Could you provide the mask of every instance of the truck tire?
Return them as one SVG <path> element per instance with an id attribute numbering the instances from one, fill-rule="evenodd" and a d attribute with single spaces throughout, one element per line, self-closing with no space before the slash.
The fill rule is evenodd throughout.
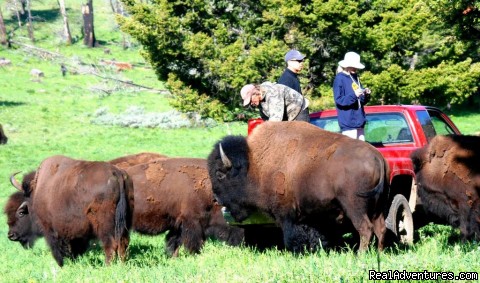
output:
<path id="1" fill-rule="evenodd" d="M 386 221 L 386 227 L 393 232 L 396 237 L 396 240 L 402 244 L 410 245 L 413 244 L 414 229 L 412 213 L 407 200 L 403 195 L 397 194 L 394 198 L 390 207 L 388 215 Z"/>

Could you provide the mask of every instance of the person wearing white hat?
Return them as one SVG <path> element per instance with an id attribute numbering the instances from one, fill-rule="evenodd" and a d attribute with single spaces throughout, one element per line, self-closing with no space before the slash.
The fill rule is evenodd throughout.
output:
<path id="1" fill-rule="evenodd" d="M 364 129 L 366 122 L 366 118 L 363 106 L 370 101 L 371 90 L 363 87 L 357 74 L 357 70 L 366 68 L 360 61 L 360 55 L 354 52 L 347 52 L 342 60 L 338 64 L 341 69 L 336 76 L 333 85 L 334 98 L 338 115 L 338 121 L 342 134 L 346 135 L 353 138 L 361 140 L 365 140 L 364 133 Z"/>
<path id="2" fill-rule="evenodd" d="M 298 75 L 303 68 L 303 63 L 306 56 L 299 52 L 298 50 L 292 49 L 287 52 L 285 56 L 285 62 L 288 64 L 278 81 L 279 84 L 282 84 L 291 88 L 302 94 L 300 82 Z"/>
<path id="3" fill-rule="evenodd" d="M 265 82 L 261 84 L 247 84 L 242 88 L 240 93 L 243 100 L 243 106 L 249 106 L 258 107 L 263 120 L 274 121 L 310 121 L 308 106 L 310 102 L 298 92 L 291 88 L 284 85 L 270 82 Z"/>

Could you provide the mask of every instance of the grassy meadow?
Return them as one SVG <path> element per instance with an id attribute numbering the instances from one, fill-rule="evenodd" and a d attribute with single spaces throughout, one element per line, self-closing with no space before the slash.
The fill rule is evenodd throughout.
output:
<path id="1" fill-rule="evenodd" d="M 36 25 L 36 46 L 57 54 L 53 57 L 26 47 L 6 49 L 0 45 L 0 56 L 10 60 L 13 64 L 0 67 L 0 121 L 9 139 L 8 144 L 0 146 L 0 204 L 2 210 L 8 198 L 15 190 L 9 183 L 9 175 L 17 171 L 24 173 L 34 170 L 43 159 L 51 155 L 62 154 L 78 159 L 105 160 L 143 151 L 157 152 L 171 156 L 178 156 L 206 158 L 217 140 L 228 134 L 246 135 L 247 127 L 245 122 L 226 123 L 202 127 L 169 129 L 138 127 L 126 127 L 93 123 L 102 108 L 114 115 L 120 115 L 132 107 L 143 108 L 145 113 L 165 113 L 173 110 L 169 105 L 165 88 L 139 54 L 141 47 L 132 42 L 132 47 L 126 50 L 121 49 L 122 37 L 115 25 L 108 0 L 95 0 L 96 36 L 103 46 L 91 49 L 84 47 L 80 39 L 71 46 L 64 46 L 58 35 L 61 30 L 60 17 L 56 15 L 57 5 L 55 0 L 32 1 L 33 14 L 45 18 Z M 163 235 L 152 237 L 132 233 L 128 259 L 125 263 L 117 262 L 105 267 L 102 248 L 95 245 L 83 256 L 74 261 L 67 260 L 63 268 L 58 267 L 43 238 L 30 250 L 23 249 L 20 244 L 8 240 L 6 218 L 2 212 L 0 221 L 0 282 L 363 282 L 368 281 L 369 270 L 391 270 L 453 272 L 480 271 L 480 250 L 478 242 L 461 243 L 458 231 L 445 226 L 429 225 L 417 231 L 415 244 L 410 247 L 390 247 L 378 255 L 374 246 L 368 251 L 358 255 L 349 248 L 296 255 L 275 249 L 260 251 L 246 247 L 231 247 L 209 239 L 199 255 L 190 255 L 182 249 L 179 257 L 173 259 L 166 256 Z M 480 114 L 454 108 L 450 115 L 464 134 L 480 133 Z M 81 23 L 80 5 L 66 1 L 69 9 L 71 31 L 78 37 Z M 113 60 L 131 62 L 135 68 L 120 73 L 97 63 L 102 59 Z M 16 30 L 17 41 L 30 45 L 24 30 Z M 46 75 L 38 79 L 29 75 L 32 68 L 41 69 Z M 1 7 L 9 27 L 13 27 L 16 21 Z M 70 70 L 64 78 L 60 71 L 61 62 Z M 129 81 L 149 88 L 136 87 L 118 81 Z M 112 53 L 106 54 L 103 48 L 108 48 Z"/>

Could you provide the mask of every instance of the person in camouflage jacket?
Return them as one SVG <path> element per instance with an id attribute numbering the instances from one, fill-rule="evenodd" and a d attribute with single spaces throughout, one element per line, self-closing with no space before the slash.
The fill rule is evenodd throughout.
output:
<path id="1" fill-rule="evenodd" d="M 243 105 L 248 106 L 259 107 L 261 116 L 263 120 L 276 121 L 303 121 L 310 122 L 308 109 L 309 101 L 298 92 L 291 88 L 284 85 L 270 82 L 265 82 L 261 84 L 249 84 L 244 86 L 241 90 L 241 96 L 243 100 Z"/>

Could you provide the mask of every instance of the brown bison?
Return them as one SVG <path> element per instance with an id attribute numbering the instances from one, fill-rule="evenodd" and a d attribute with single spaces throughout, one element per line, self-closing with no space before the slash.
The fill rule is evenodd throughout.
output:
<path id="1" fill-rule="evenodd" d="M 167 252 L 174 257 L 178 254 L 179 247 L 183 244 L 190 253 L 198 253 L 201 248 L 206 237 L 207 228 L 215 237 L 233 244 L 241 243 L 242 233 L 241 229 L 228 226 L 223 218 L 219 207 L 215 205 L 210 179 L 208 173 L 206 160 L 194 158 L 164 158 L 127 168 L 127 172 L 134 184 L 135 198 L 135 209 L 133 217 L 133 224 L 134 230 L 142 234 L 155 235 L 169 231 L 166 237 L 167 245 Z"/>
<path id="2" fill-rule="evenodd" d="M 8 140 L 8 139 L 4 132 L 2 125 L 0 123 L 0 144 L 6 144 Z"/>
<path id="3" fill-rule="evenodd" d="M 452 226 L 460 229 L 463 240 L 474 239 L 480 239 L 480 137 L 474 136 L 452 135 L 448 136 L 437 136 L 432 139 L 429 144 L 413 152 L 411 156 L 415 172 L 418 191 L 423 207 L 427 212 L 447 222 Z"/>
<path id="4" fill-rule="evenodd" d="M 130 167 L 140 164 L 149 162 L 156 159 L 162 158 L 166 158 L 167 156 L 161 154 L 149 152 L 140 152 L 142 153 L 133 154 L 124 156 L 110 160 L 109 163 L 114 165 L 121 169 L 125 170 Z"/>
<path id="5" fill-rule="evenodd" d="M 243 229 L 235 227 L 229 226 L 223 217 L 221 209 L 222 207 L 215 202 L 209 216 L 209 223 L 205 230 L 205 237 L 223 241 L 230 245 L 238 245 L 242 243 L 244 238 Z M 129 155 L 108 161 L 118 167 L 125 170 L 136 165 L 149 162 L 161 158 L 168 158 L 164 155 L 155 153 L 143 152 L 141 153 Z M 165 198 L 161 194 L 169 191 L 160 189 L 155 186 L 152 187 L 140 185 L 135 186 L 134 182 L 135 192 L 135 199 L 141 200 L 136 195 L 144 195 L 148 193 L 156 194 L 159 199 Z M 156 203 L 146 202 L 147 207 L 139 209 L 140 205 L 137 200 L 136 206 L 137 208 L 134 212 L 134 216 L 136 211 L 141 211 L 145 214 L 155 214 L 157 209 L 164 209 L 164 207 Z M 137 232 L 142 233 L 146 233 L 140 226 L 137 230 L 135 223 L 145 223 L 143 222 L 135 222 L 134 220 L 132 229 Z M 155 216 L 149 220 L 145 218 L 145 221 L 151 221 L 153 225 L 163 222 L 156 221 Z M 152 213 L 145 213 L 145 211 L 150 209 Z M 173 187 L 169 190 L 178 190 Z M 187 203 L 192 198 L 188 197 Z M 159 231 L 163 231 L 163 229 L 159 227 Z M 200 200 L 194 200 L 197 202 Z M 147 234 L 151 234 L 148 231 Z"/>
<path id="6" fill-rule="evenodd" d="M 39 236 L 38 231 L 45 237 L 55 259 L 59 265 L 63 267 L 64 257 L 75 258 L 85 252 L 91 239 L 97 238 L 102 242 L 106 258 L 106 264 L 110 263 L 115 253 L 124 261 L 129 241 L 129 235 L 128 230 L 131 225 L 131 217 L 129 203 L 133 203 L 133 186 L 130 180 L 126 177 L 125 172 L 106 162 L 95 162 L 76 160 L 63 156 L 53 156 L 44 160 L 37 170 L 34 179 L 28 182 L 31 176 L 27 175 L 21 187 L 12 177 L 12 183 L 23 192 L 23 202 L 14 214 L 11 213 L 12 204 L 19 201 L 22 197 L 14 194 L 9 200 L 5 209 L 8 218 L 9 232 L 9 239 L 20 241 L 24 246 L 33 244 L 35 236 Z M 30 219 L 26 218 L 32 226 L 30 237 L 22 238 L 29 234 L 24 231 L 30 227 L 25 224 L 23 218 L 27 214 Z M 15 235 L 19 229 L 23 231 L 21 236 Z"/>
<path id="7" fill-rule="evenodd" d="M 384 207 L 386 195 L 388 191 L 388 165 L 379 151 L 367 143 L 338 134 L 325 131 L 313 125 L 303 122 L 268 122 L 259 126 L 246 138 L 239 136 L 227 136 L 217 143 L 208 158 L 208 165 L 214 193 L 217 200 L 228 209 L 236 221 L 241 222 L 254 212 L 259 211 L 273 218 L 283 231 L 284 242 L 287 249 L 296 252 L 302 251 L 305 246 L 304 238 L 318 237 L 338 228 L 331 227 L 343 222 L 344 215 L 348 217 L 360 236 L 360 250 L 365 250 L 374 232 L 378 239 L 378 248 L 382 249 L 386 230 L 384 220 Z"/>

